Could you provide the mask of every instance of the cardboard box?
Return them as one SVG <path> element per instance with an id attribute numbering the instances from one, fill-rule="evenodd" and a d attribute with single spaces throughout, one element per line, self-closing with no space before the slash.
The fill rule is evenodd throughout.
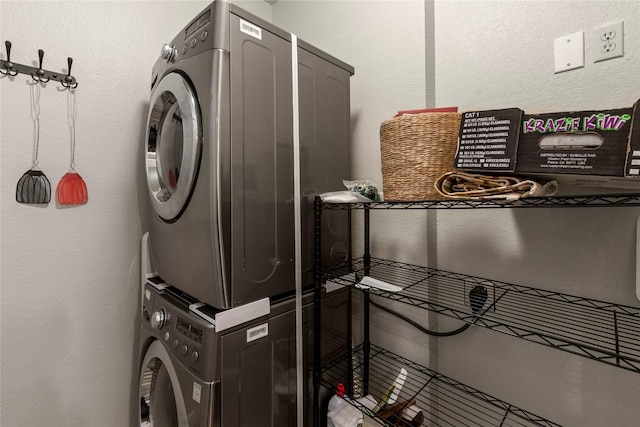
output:
<path id="1" fill-rule="evenodd" d="M 481 169 L 467 166 L 456 158 L 456 166 L 462 170 L 496 173 L 510 171 L 517 175 L 537 177 L 545 179 L 555 179 L 562 183 L 592 186 L 640 189 L 640 100 L 632 108 L 539 114 L 535 115 L 527 114 L 523 115 L 517 137 L 507 141 L 513 146 L 506 148 L 515 152 L 515 167 L 510 169 L 489 167 Z M 458 151 L 460 151 L 463 141 L 464 129 L 461 125 Z"/>
<path id="2" fill-rule="evenodd" d="M 591 175 L 624 177 L 633 110 L 629 108 L 602 111 L 589 111 L 556 113 L 536 115 L 524 115 L 518 146 L 516 173 L 527 174 L 548 174 Z"/>
<path id="3" fill-rule="evenodd" d="M 627 177 L 640 177 L 640 100 L 635 103 L 633 110 L 631 130 L 629 137 L 629 145 L 626 162 L 625 175 Z"/>

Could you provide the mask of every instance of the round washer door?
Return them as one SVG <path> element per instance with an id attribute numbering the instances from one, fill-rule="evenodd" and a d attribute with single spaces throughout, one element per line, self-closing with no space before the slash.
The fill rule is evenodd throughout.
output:
<path id="1" fill-rule="evenodd" d="M 159 217 L 165 221 L 170 222 L 177 220 L 187 206 L 195 185 L 201 157 L 202 146 L 201 114 L 195 92 L 187 79 L 177 72 L 172 72 L 163 77 L 151 94 L 150 109 L 147 123 L 146 148 L 146 170 L 147 182 L 153 208 Z"/>
<path id="2" fill-rule="evenodd" d="M 140 404 L 140 427 L 188 427 L 188 416 L 179 381 L 169 354 L 159 341 L 154 341 L 149 347 L 145 355 L 141 369 L 139 384 Z"/>

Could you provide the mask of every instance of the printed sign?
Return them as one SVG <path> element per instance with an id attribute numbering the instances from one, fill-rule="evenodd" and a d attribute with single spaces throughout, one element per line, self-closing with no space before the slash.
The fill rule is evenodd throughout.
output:
<path id="1" fill-rule="evenodd" d="M 455 163 L 457 169 L 476 171 L 513 171 L 515 167 L 516 155 L 520 122 L 524 111 L 517 108 L 509 109 L 466 112 L 462 116 Z"/>

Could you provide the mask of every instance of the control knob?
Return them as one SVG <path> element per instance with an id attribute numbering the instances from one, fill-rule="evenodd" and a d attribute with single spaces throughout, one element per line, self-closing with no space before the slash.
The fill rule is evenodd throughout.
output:
<path id="1" fill-rule="evenodd" d="M 155 312 L 151 315 L 150 322 L 152 328 L 161 329 L 165 324 L 165 322 L 166 318 L 164 309 Z"/>
<path id="2" fill-rule="evenodd" d="M 166 60 L 171 62 L 175 61 L 175 60 L 177 56 L 177 50 L 172 46 L 168 44 L 164 44 L 161 50 L 161 57 Z"/>

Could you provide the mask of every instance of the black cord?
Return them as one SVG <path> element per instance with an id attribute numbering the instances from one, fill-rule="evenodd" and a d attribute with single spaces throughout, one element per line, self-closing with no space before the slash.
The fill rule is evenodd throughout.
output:
<path id="1" fill-rule="evenodd" d="M 471 325 L 471 323 L 466 323 L 461 327 L 455 330 L 447 332 L 438 332 L 429 330 L 424 327 L 413 320 L 407 317 L 388 308 L 376 303 L 372 300 L 370 300 L 370 304 L 377 308 L 395 316 L 408 323 L 415 327 L 421 331 L 429 335 L 439 337 L 446 337 L 456 335 L 463 332 L 468 329 Z"/>

